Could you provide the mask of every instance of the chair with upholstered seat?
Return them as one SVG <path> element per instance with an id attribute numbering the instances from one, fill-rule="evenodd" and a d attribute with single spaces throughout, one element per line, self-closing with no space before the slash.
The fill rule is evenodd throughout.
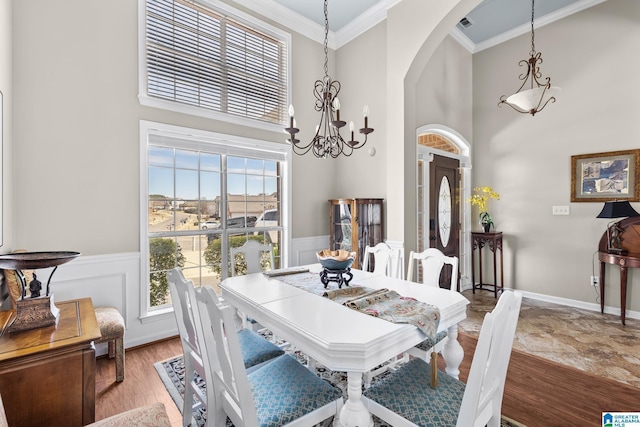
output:
<path id="1" fill-rule="evenodd" d="M 163 403 L 158 402 L 156 403 L 140 407 L 103 419 L 87 425 L 87 427 L 111 427 L 134 426 L 157 427 L 171 427 L 171 423 Z M 0 427 L 8 427 L 8 421 L 6 417 L 6 413 L 0 396 Z"/>
<path id="2" fill-rule="evenodd" d="M 369 271 L 370 259 L 373 256 L 373 273 L 402 279 L 403 249 L 397 249 L 391 248 L 386 242 L 381 242 L 372 247 L 366 245 L 362 260 L 362 270 Z M 394 367 L 396 364 L 404 361 L 403 357 L 399 356 L 384 363 L 369 371 L 364 373 L 364 381 L 365 387 L 368 387 L 374 377 L 381 374 Z"/>
<path id="3" fill-rule="evenodd" d="M 235 311 L 232 307 L 219 303 L 212 289 L 204 287 L 196 296 L 200 311 L 205 345 L 214 377 L 214 390 L 208 390 L 216 393 L 216 410 L 207 413 L 208 425 L 223 426 L 227 415 L 236 427 L 268 426 L 273 427 L 290 425 L 303 426 L 313 426 L 333 416 L 337 415 L 343 404 L 342 392 L 327 382 L 317 377 L 290 355 L 281 356 L 252 373 L 248 373 L 240 361 L 240 348 L 238 337 L 232 324 Z"/>
<path id="4" fill-rule="evenodd" d="M 418 426 L 436 425 L 440 427 L 478 427 L 482 426 L 499 427 L 501 419 L 501 410 L 504 386 L 522 299 L 522 295 L 517 292 L 504 292 L 493 311 L 485 315 L 466 384 L 442 372 L 438 388 L 430 387 L 432 369 L 427 362 L 418 358 L 413 359 L 366 390 L 363 399 L 372 413 L 393 426 Z"/>
<path id="5" fill-rule="evenodd" d="M 443 269 L 445 265 L 449 265 L 451 269 L 450 276 L 449 288 L 452 292 L 457 290 L 458 276 L 458 257 L 447 256 L 439 250 L 435 248 L 430 248 L 418 253 L 411 251 L 409 258 L 409 263 L 407 275 L 407 280 L 412 281 L 414 271 L 419 263 L 421 269 L 422 283 L 429 286 L 440 287 L 440 281 Z M 431 365 L 435 366 L 437 358 L 437 354 L 442 351 L 446 342 L 447 330 L 439 332 L 434 339 L 428 338 L 406 352 L 406 354 L 424 359 L 426 362 L 431 356 Z M 433 383 L 437 384 L 437 370 L 434 369 L 433 376 Z"/>
<path id="6" fill-rule="evenodd" d="M 120 382 L 124 380 L 125 366 L 125 352 L 124 345 L 125 323 L 123 318 L 117 308 L 113 307 L 99 307 L 94 308 L 97 321 L 101 334 L 101 338 L 95 341 L 96 344 L 103 343 L 108 343 L 108 357 L 112 359 L 115 358 L 116 369 L 116 381 Z"/>
<path id="7" fill-rule="evenodd" d="M 214 393 L 205 394 L 195 381 L 195 372 L 207 385 L 213 380 L 206 364 L 207 358 L 203 351 L 203 333 L 201 329 L 200 315 L 196 301 L 196 296 L 198 292 L 191 281 L 186 279 L 181 270 L 176 268 L 167 272 L 167 276 L 179 332 L 183 349 L 183 357 L 185 369 L 185 390 L 183 402 L 183 426 L 191 425 L 193 409 L 202 405 L 207 409 L 214 407 Z M 279 347 L 252 331 L 243 328 L 238 334 L 241 350 L 242 362 L 246 369 L 253 370 L 284 353 Z"/>

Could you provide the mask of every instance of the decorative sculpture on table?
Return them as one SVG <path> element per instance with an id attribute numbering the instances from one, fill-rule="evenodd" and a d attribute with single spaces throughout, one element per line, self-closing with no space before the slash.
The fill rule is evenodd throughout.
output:
<path id="1" fill-rule="evenodd" d="M 31 298 L 39 297 L 40 296 L 40 292 L 42 288 L 41 283 L 37 278 L 36 274 L 34 272 L 33 274 L 33 279 L 30 283 L 29 288 L 30 288 Z"/>
<path id="2" fill-rule="evenodd" d="M 8 328 L 8 332 L 14 332 L 39 328 L 56 324 L 59 316 L 59 309 L 54 305 L 53 295 L 50 291 L 51 278 L 59 265 L 66 263 L 76 258 L 81 253 L 65 251 L 58 251 L 54 252 L 25 252 L 0 255 L 0 269 L 14 270 L 20 289 L 20 297 L 15 302 L 16 315 L 14 320 Z M 45 295 L 41 297 L 42 284 L 33 272 L 33 278 L 29 284 L 30 295 L 27 299 L 27 280 L 22 270 L 31 270 L 54 267 L 47 282 Z"/>

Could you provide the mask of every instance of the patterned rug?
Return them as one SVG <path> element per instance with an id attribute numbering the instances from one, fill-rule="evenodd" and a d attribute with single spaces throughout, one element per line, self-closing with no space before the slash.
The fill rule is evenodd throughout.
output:
<path id="1" fill-rule="evenodd" d="M 154 365 L 167 390 L 181 412 L 183 407 L 184 383 L 184 366 L 182 356 L 177 356 L 167 360 L 155 363 Z M 347 395 L 347 376 L 345 372 L 339 372 L 330 370 L 316 362 L 316 374 L 321 378 L 329 382 L 342 390 L 345 399 Z M 193 415 L 198 427 L 204 426 L 206 419 L 206 411 L 202 408 L 194 410 Z M 289 348 L 286 353 L 290 354 L 302 363 L 306 365 L 307 361 L 307 356 L 299 350 Z M 503 417 L 500 427 L 525 427 L 524 425 Z M 374 427 L 390 427 L 388 424 L 373 416 Z M 372 380 L 374 382 L 382 378 L 387 374 L 383 373 Z M 198 383 L 204 389 L 206 389 L 205 382 L 200 380 Z M 233 427 L 233 425 L 227 418 L 227 427 Z M 331 425 L 330 421 L 324 425 Z"/>

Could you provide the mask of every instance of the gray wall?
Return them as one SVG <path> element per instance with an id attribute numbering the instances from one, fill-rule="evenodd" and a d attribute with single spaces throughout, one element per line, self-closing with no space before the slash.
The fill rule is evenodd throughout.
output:
<path id="1" fill-rule="evenodd" d="M 543 53 L 542 74 L 562 89 L 557 101 L 535 116 L 519 114 L 506 107 L 496 107 L 500 95 L 510 94 L 518 88 L 519 60 L 529 56 L 530 36 L 525 35 L 473 55 L 473 153 L 473 177 L 475 185 L 489 185 L 501 194 L 501 200 L 492 204 L 492 214 L 497 228 L 505 233 L 505 279 L 508 286 L 535 293 L 593 303 L 599 302 L 589 282 L 592 272 L 594 253 L 609 220 L 596 219 L 603 203 L 570 203 L 570 161 L 572 155 L 638 148 L 640 133 L 638 121 L 640 106 L 635 102 L 640 92 L 637 78 L 638 58 L 635 53 L 640 42 L 640 3 L 633 0 L 611 0 L 536 30 L 535 35 L 536 49 Z M 619 307 L 618 269 L 611 268 L 606 278 L 609 285 L 606 295 L 606 304 Z M 628 309 L 640 310 L 639 272 L 632 269 L 629 279 Z M 553 205 L 569 205 L 571 212 L 570 216 L 551 216 Z M 640 204 L 634 203 L 636 210 L 640 209 Z"/>
<path id="2" fill-rule="evenodd" d="M 4 245 L 7 251 L 18 247 L 33 250 L 75 249 L 86 255 L 139 251 L 139 120 L 148 120 L 285 143 L 285 135 L 141 106 L 138 101 L 138 35 L 137 0 L 96 1 L 58 0 L 54 2 L 27 0 L 13 2 L 13 69 L 15 73 L 15 164 L 20 165 L 14 176 L 15 198 L 6 210 L 15 209 L 17 213 L 14 226 L 15 245 Z M 327 234 L 326 200 L 333 196 L 333 186 L 318 181 L 317 176 L 326 176 L 330 183 L 334 178 L 334 163 L 307 157 L 293 158 L 293 198 L 307 203 L 293 203 L 293 236 L 301 237 Z M 314 123 L 312 87 L 322 68 L 322 45 L 294 33 L 292 37 L 292 97 L 299 124 Z"/>

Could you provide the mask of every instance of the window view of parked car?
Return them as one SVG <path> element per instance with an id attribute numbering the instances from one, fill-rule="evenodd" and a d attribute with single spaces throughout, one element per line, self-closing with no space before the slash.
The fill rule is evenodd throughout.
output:
<path id="1" fill-rule="evenodd" d="M 278 213 L 277 209 L 271 209 L 263 212 L 256 220 L 255 227 L 279 227 L 278 218 Z M 278 243 L 278 230 L 273 230 L 268 232 L 269 239 L 273 243 Z"/>
<path id="2" fill-rule="evenodd" d="M 208 221 L 202 222 L 200 224 L 200 228 L 203 230 L 210 229 L 219 228 L 220 224 L 220 222 L 219 221 L 209 220 Z"/>
<path id="3" fill-rule="evenodd" d="M 226 221 L 226 230 L 233 229 L 252 228 L 256 226 L 257 216 L 243 216 L 239 217 L 228 218 Z M 210 234 L 207 238 L 209 242 L 220 237 L 220 234 Z M 241 231 L 237 233 L 230 233 L 229 236 L 240 235 L 245 233 Z M 219 225 L 214 228 L 220 228 L 220 223 Z"/>

